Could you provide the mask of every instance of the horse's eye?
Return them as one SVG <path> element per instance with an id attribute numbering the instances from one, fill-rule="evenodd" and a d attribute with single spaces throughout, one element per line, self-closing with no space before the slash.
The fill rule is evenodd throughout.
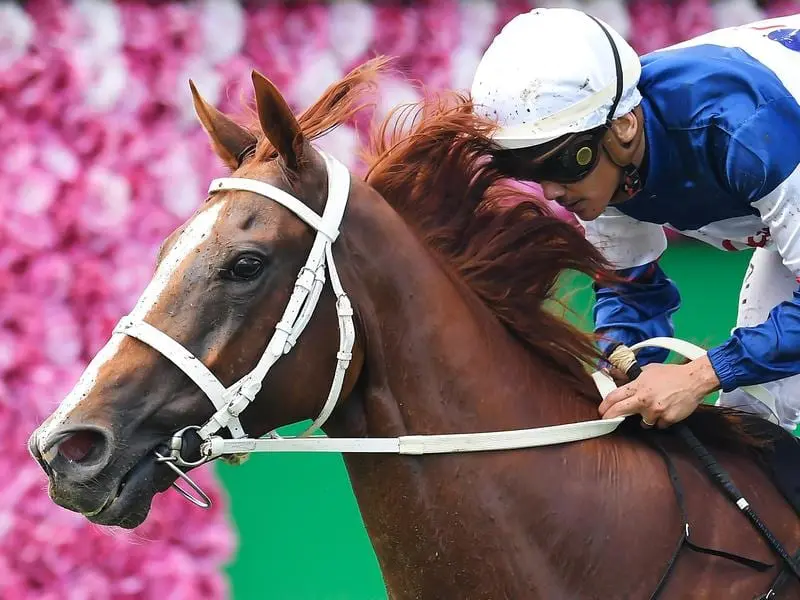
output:
<path id="1" fill-rule="evenodd" d="M 247 280 L 252 279 L 259 275 L 263 268 L 264 264 L 262 259 L 256 256 L 250 255 L 245 255 L 238 258 L 233 266 L 228 273 L 231 279 L 238 280 Z"/>

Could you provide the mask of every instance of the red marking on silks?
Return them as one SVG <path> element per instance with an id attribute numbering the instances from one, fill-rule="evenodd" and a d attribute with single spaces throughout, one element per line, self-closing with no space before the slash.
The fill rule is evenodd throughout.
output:
<path id="1" fill-rule="evenodd" d="M 755 236 L 751 236 L 747 238 L 747 243 L 748 247 L 761 248 L 765 247 L 770 238 L 770 232 L 768 228 L 762 228 Z"/>
<path id="2" fill-rule="evenodd" d="M 768 228 L 763 228 L 754 235 L 748 237 L 745 243 L 747 247 L 756 248 L 761 248 L 765 247 L 771 238 L 770 232 Z M 727 251 L 737 251 L 738 249 L 734 246 L 732 241 L 728 239 L 723 239 L 720 245 Z"/>
<path id="3" fill-rule="evenodd" d="M 724 239 L 721 244 L 723 248 L 727 251 L 733 252 L 738 250 L 734 247 L 732 241 L 728 239 Z"/>

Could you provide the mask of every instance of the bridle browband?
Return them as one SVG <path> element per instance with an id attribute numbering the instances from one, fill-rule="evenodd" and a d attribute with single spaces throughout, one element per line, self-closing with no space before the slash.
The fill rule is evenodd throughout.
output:
<path id="1" fill-rule="evenodd" d="M 231 190 L 251 192 L 281 204 L 318 232 L 305 264 L 300 270 L 290 299 L 261 358 L 253 370 L 227 388 L 200 360 L 174 339 L 143 320 L 125 316 L 113 331 L 133 337 L 152 347 L 171 361 L 203 391 L 217 410 L 203 426 L 191 425 L 176 432 L 171 438 L 167 455 L 156 452 L 157 460 L 170 468 L 196 492 L 196 496 L 173 484 L 188 500 L 204 508 L 210 507 L 211 500 L 183 469 L 195 467 L 221 456 L 257 452 L 302 452 L 381 453 L 416 455 L 518 449 L 580 441 L 605 435 L 615 430 L 625 417 L 509 431 L 432 435 L 411 435 L 392 438 L 329 438 L 311 435 L 323 426 L 337 405 L 347 370 L 351 361 L 355 334 L 352 306 L 339 278 L 331 248 L 338 237 L 350 190 L 350 174 L 345 165 L 321 151 L 328 177 L 328 195 L 323 214 L 319 215 L 293 195 L 265 182 L 244 178 L 231 177 L 212 180 L 208 194 Z M 326 279 L 326 267 L 335 296 L 340 336 L 336 367 L 328 396 L 318 416 L 299 437 L 282 437 L 272 431 L 264 438 L 249 438 L 238 417 L 256 398 L 271 367 L 284 355 L 291 351 L 314 313 Z M 633 346 L 633 350 L 654 346 L 670 349 L 692 359 L 705 353 L 704 349 L 674 338 L 655 338 Z M 189 461 L 183 457 L 184 433 L 194 430 L 201 440 L 199 460 Z M 616 387 L 612 379 L 600 371 L 591 374 L 603 398 Z M 769 392 L 759 386 L 745 388 L 765 403 L 775 406 Z M 232 439 L 222 438 L 218 433 L 223 427 L 228 429 Z"/>

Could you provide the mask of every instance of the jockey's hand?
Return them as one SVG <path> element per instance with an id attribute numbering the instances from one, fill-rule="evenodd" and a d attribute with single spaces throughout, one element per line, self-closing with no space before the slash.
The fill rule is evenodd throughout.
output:
<path id="1" fill-rule="evenodd" d="M 611 392 L 601 404 L 598 410 L 604 419 L 640 413 L 643 419 L 642 426 L 656 426 L 664 428 L 688 417 L 698 406 L 706 395 L 720 388 L 720 382 L 708 358 L 705 356 L 682 365 L 666 364 L 653 364 L 643 367 L 641 375 L 636 379 Z"/>

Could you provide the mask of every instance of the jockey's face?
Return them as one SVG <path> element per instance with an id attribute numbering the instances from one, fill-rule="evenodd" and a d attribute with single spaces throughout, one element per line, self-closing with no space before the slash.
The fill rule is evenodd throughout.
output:
<path id="1" fill-rule="evenodd" d="M 546 199 L 555 201 L 584 221 L 594 220 L 603 212 L 608 205 L 624 201 L 628 197 L 620 190 L 624 171 L 619 165 L 635 164 L 640 166 L 644 151 L 644 141 L 641 108 L 615 120 L 610 130 L 606 131 L 593 150 L 597 153 L 596 159 L 588 173 L 576 181 L 570 181 L 566 177 L 556 180 L 543 177 L 539 181 Z M 533 168 L 538 163 L 554 162 L 550 155 L 559 153 L 557 149 L 534 161 Z"/>
<path id="2" fill-rule="evenodd" d="M 545 198 L 556 202 L 585 221 L 595 220 L 616 197 L 621 180 L 622 170 L 610 160 L 606 152 L 601 150 L 596 167 L 589 174 L 579 181 L 574 183 L 560 183 L 544 180 L 540 182 Z"/>
<path id="3" fill-rule="evenodd" d="M 638 107 L 633 111 L 614 120 L 608 129 L 604 127 L 581 133 L 567 136 L 537 147 L 497 151 L 493 157 L 494 166 L 508 177 L 525 181 L 536 181 L 541 185 L 546 199 L 555 201 L 585 221 L 596 219 L 609 205 L 626 200 L 627 196 L 620 190 L 624 171 L 619 165 L 641 165 L 645 147 L 642 109 Z"/>

